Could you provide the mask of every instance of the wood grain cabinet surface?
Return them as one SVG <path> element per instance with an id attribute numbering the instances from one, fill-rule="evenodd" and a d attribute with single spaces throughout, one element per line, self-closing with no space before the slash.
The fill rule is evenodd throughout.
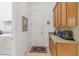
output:
<path id="1" fill-rule="evenodd" d="M 78 55 L 77 52 L 78 52 L 77 47 L 78 47 L 77 44 L 69 43 L 57 43 L 56 46 L 57 51 L 56 49 L 57 53 L 57 55 L 60 56 L 77 56 Z"/>
<path id="2" fill-rule="evenodd" d="M 74 27 L 78 26 L 78 3 L 76 2 L 58 2 L 53 9 L 53 12 L 54 24 L 55 27 Z"/>
<path id="3" fill-rule="evenodd" d="M 61 17 L 60 15 L 61 19 L 61 27 L 66 27 L 67 23 L 67 21 L 66 14 L 67 16 L 66 11 L 66 2 L 62 2 L 64 3 L 61 3 L 61 8 L 60 6 L 61 10 Z"/>
<path id="4" fill-rule="evenodd" d="M 57 5 L 57 18 L 58 22 L 57 20 L 58 24 L 57 22 L 59 28 L 61 25 L 61 10 L 60 6 L 61 8 L 61 3 L 60 3 L 58 4 Z"/>
<path id="5" fill-rule="evenodd" d="M 50 52 L 52 56 L 77 56 L 78 54 L 78 46 L 77 42 L 73 41 L 66 41 L 64 38 L 63 40 L 58 38 L 51 35 L 49 35 L 49 46 Z"/>
<path id="6" fill-rule="evenodd" d="M 68 18 L 67 22 L 67 26 L 70 27 L 74 27 L 78 25 L 77 21 L 78 23 L 78 3 L 76 2 L 70 3 L 72 2 L 68 3 L 67 4 L 67 20 Z"/>

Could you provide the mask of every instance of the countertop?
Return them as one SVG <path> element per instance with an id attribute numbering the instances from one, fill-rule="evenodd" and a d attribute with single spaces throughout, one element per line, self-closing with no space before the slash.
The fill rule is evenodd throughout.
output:
<path id="1" fill-rule="evenodd" d="M 52 39 L 53 40 L 55 41 L 53 42 L 62 43 L 76 43 L 77 44 L 79 42 L 71 40 L 66 40 L 58 36 L 53 34 L 54 33 L 49 33 L 49 35 Z"/>

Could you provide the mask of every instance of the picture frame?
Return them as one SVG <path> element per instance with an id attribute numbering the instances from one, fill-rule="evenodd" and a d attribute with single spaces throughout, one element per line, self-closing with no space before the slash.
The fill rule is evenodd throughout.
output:
<path id="1" fill-rule="evenodd" d="M 28 31 L 28 18 L 27 18 L 24 16 L 22 16 L 22 31 L 25 32 L 23 31 Z"/>
<path id="2" fill-rule="evenodd" d="M 50 25 L 50 21 L 47 21 L 47 25 Z"/>

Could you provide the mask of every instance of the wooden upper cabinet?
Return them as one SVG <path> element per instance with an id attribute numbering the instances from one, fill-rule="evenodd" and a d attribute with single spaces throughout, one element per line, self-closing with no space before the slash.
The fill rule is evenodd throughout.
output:
<path id="1" fill-rule="evenodd" d="M 66 14 L 67 16 L 66 11 L 66 2 L 62 2 L 64 3 L 61 3 L 61 17 L 60 15 L 61 19 L 61 27 L 66 27 L 67 23 L 67 21 Z"/>
<path id="2" fill-rule="evenodd" d="M 53 14 L 54 24 L 55 27 L 60 27 L 61 25 L 61 16 L 60 18 L 61 14 L 60 16 L 61 12 L 60 14 L 61 8 L 60 9 L 61 4 L 59 3 L 58 2 L 53 10 Z"/>
<path id="3" fill-rule="evenodd" d="M 56 28 L 56 24 L 54 23 L 56 23 L 56 19 L 54 18 L 56 18 L 55 13 L 55 9 L 53 9 L 53 23 Z"/>
<path id="4" fill-rule="evenodd" d="M 76 2 L 68 2 L 67 5 L 67 26 L 70 27 L 74 27 L 78 25 L 78 3 Z"/>
<path id="5" fill-rule="evenodd" d="M 58 20 L 57 18 L 58 22 L 58 27 L 61 27 L 61 3 L 58 3 L 57 6 L 57 14 L 58 18 L 57 16 Z"/>
<path id="6" fill-rule="evenodd" d="M 55 27 L 74 27 L 78 26 L 78 3 L 76 2 L 58 2 L 55 6 L 53 10 L 54 24 Z"/>
<path id="7" fill-rule="evenodd" d="M 57 18 L 58 20 L 57 15 L 58 17 L 57 12 L 57 7 L 55 7 L 53 11 L 54 11 L 53 14 L 54 18 L 53 16 L 54 20 L 54 26 L 57 27 L 58 26 L 58 22 Z"/>
<path id="8" fill-rule="evenodd" d="M 56 26 L 56 11 L 54 7 L 53 11 L 53 15 L 54 23 L 53 21 L 55 28 Z"/>

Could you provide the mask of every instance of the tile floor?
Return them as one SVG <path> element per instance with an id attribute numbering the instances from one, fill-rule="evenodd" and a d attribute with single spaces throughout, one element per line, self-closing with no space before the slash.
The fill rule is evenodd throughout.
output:
<path id="1" fill-rule="evenodd" d="M 24 56 L 51 56 L 49 49 L 48 47 L 47 49 L 47 53 L 31 53 L 29 52 L 31 48 L 29 48 L 27 52 L 25 52 Z"/>

